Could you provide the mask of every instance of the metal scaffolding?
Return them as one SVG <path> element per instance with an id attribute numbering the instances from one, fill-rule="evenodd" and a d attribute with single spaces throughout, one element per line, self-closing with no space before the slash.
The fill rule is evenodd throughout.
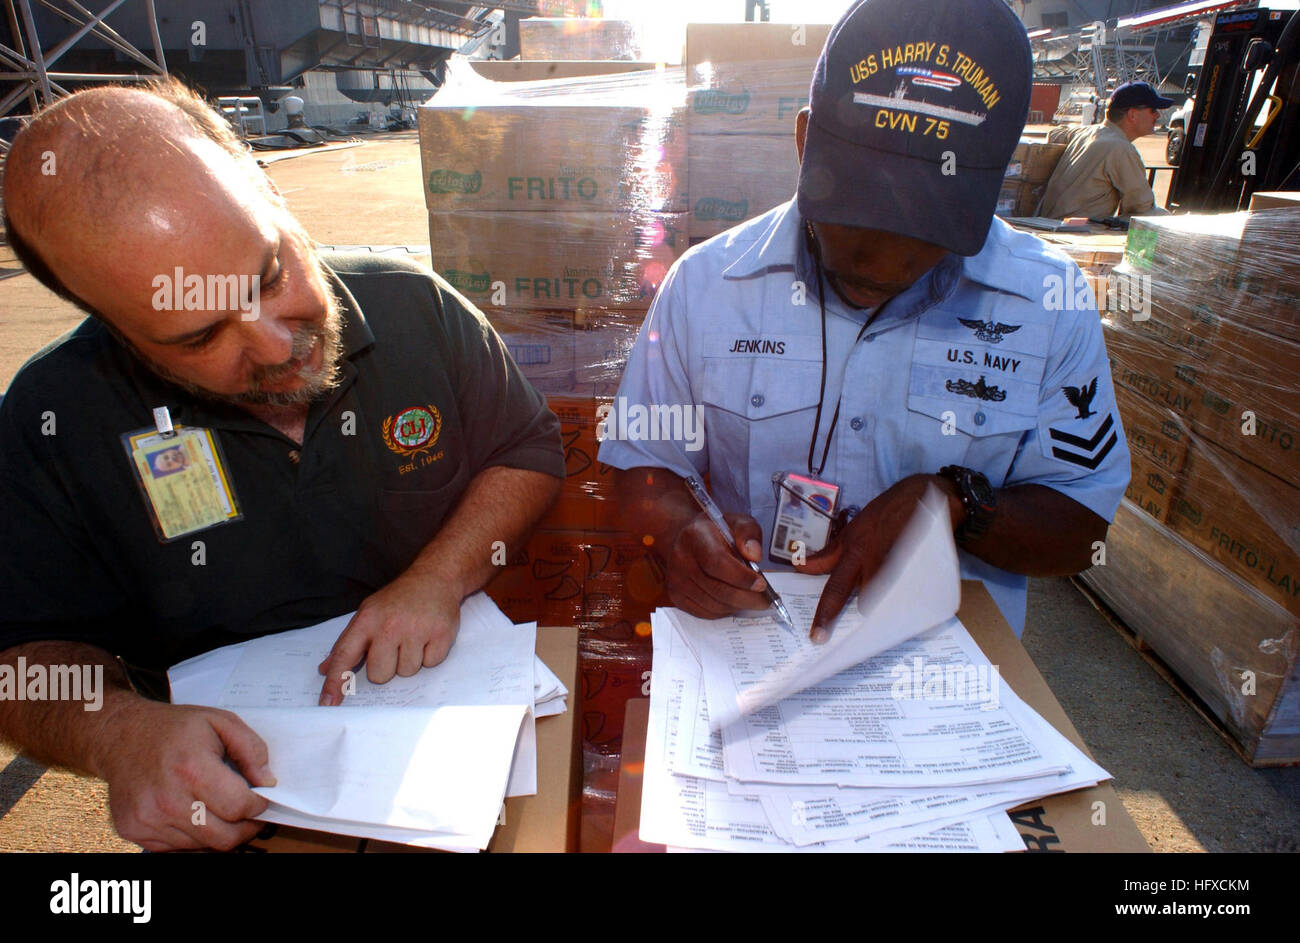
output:
<path id="1" fill-rule="evenodd" d="M 1106 89 L 1130 81 L 1145 81 L 1157 87 L 1161 78 L 1155 55 L 1156 45 L 1139 42 L 1132 33 L 1109 30 L 1099 24 L 1093 24 L 1076 33 L 1049 37 L 1035 44 L 1035 72 L 1040 78 L 1061 79 L 1064 84 L 1089 86 L 1097 90 L 1099 96 L 1105 96 Z"/>
<path id="2" fill-rule="evenodd" d="M 1088 86 L 1095 90 L 1099 100 L 1105 98 L 1111 89 L 1130 81 L 1144 81 L 1158 87 L 1164 77 L 1160 73 L 1155 53 L 1158 44 L 1165 33 L 1214 17 L 1219 12 L 1239 6 L 1251 5 L 1254 0 L 1204 0 L 1204 2 L 1183 3 L 1106 22 L 1098 21 L 1060 33 L 1042 29 L 1044 35 L 1032 36 L 1036 76 L 1043 79 L 1058 80 L 1067 85 Z"/>
<path id="3" fill-rule="evenodd" d="M 25 113 L 32 114 L 70 92 L 60 83 L 114 82 L 147 80 L 168 74 L 153 0 L 142 0 L 150 29 L 153 51 L 152 59 L 104 21 L 129 0 L 112 0 L 97 14 L 76 0 L 34 0 L 38 4 L 73 24 L 73 32 L 48 49 L 42 44 L 33 14 L 31 0 L 0 0 L 8 19 L 13 47 L 0 43 L 0 121 L 17 121 L 15 111 L 26 104 Z M 60 71 L 54 68 L 61 57 L 87 36 L 93 36 L 136 63 L 143 71 L 116 73 L 84 73 Z M 7 152 L 8 144 L 0 136 L 0 156 Z"/>

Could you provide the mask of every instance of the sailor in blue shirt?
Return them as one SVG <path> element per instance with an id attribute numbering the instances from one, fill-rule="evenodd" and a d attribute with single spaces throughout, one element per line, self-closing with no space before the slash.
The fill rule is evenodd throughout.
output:
<path id="1" fill-rule="evenodd" d="M 838 485 L 852 519 L 804 572 L 830 572 L 815 637 L 850 593 L 876 569 L 929 483 L 948 495 L 965 578 L 981 578 L 1019 636 L 1025 620 L 1026 575 L 1072 574 L 1088 566 L 1129 480 L 1128 456 L 1093 296 L 1074 263 L 992 216 L 1003 169 L 1023 127 L 1029 90 L 1029 50 L 1022 25 L 996 0 L 865 0 L 832 33 L 814 76 L 810 117 L 806 110 L 796 129 L 802 164 L 798 199 L 687 251 L 664 280 L 630 358 L 614 407 L 680 405 L 702 414 L 703 442 L 628 435 L 610 423 L 599 459 L 627 471 L 619 481 L 633 524 L 652 538 L 666 564 L 673 603 L 705 617 L 764 606 L 754 575 L 728 551 L 681 486 L 682 477 L 705 475 L 746 556 L 769 567 L 776 494 L 773 473 L 789 471 Z M 909 89 L 908 98 L 872 95 L 913 73 L 927 47 L 931 65 L 947 41 L 946 61 L 963 83 L 955 90 Z M 968 108 L 986 119 L 971 127 L 949 119 L 946 140 L 925 140 L 925 114 Z M 909 137 L 872 118 L 890 108 L 922 119 Z M 881 78 L 885 50 L 914 49 L 910 73 L 896 65 Z M 945 105 L 910 112 L 893 104 L 926 105 L 923 93 Z M 956 156 L 956 174 L 942 174 L 945 150 Z"/>

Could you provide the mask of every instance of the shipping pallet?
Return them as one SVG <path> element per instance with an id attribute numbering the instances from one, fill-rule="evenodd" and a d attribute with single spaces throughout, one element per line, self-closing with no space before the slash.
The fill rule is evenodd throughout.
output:
<path id="1" fill-rule="evenodd" d="M 1241 745 L 1202 699 L 1170 668 L 1153 648 L 1115 613 L 1098 594 L 1077 576 L 1073 576 L 1069 579 L 1129 646 L 1198 714 L 1206 721 L 1247 765 L 1253 768 L 1260 768 L 1245 751 Z M 1266 765 L 1275 766 L 1298 765 L 1294 763 L 1275 763 Z"/>

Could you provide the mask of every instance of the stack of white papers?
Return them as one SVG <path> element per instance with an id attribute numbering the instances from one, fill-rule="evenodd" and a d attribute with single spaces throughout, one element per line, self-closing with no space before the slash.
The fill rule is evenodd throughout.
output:
<path id="1" fill-rule="evenodd" d="M 839 617 L 828 645 L 815 647 L 806 638 L 826 578 L 788 574 L 768 574 L 801 630 L 795 635 L 765 614 L 707 621 L 671 608 L 652 615 L 654 658 L 640 828 L 640 838 L 678 850 L 847 851 L 1006 851 L 1025 847 L 1004 811 L 1031 799 L 1096 784 L 1109 776 L 1013 693 L 954 616 L 961 584 L 946 509 L 923 505 L 872 586 Z"/>
<path id="2" fill-rule="evenodd" d="M 341 707 L 317 707 L 323 677 L 316 671 L 351 618 L 349 614 L 312 627 L 262 637 L 209 652 L 173 667 L 169 672 L 173 703 L 219 707 L 235 711 L 267 744 L 277 786 L 255 789 L 272 803 L 262 818 L 279 823 L 448 850 L 476 850 L 488 846 L 505 797 L 537 793 L 535 717 L 563 713 L 568 689 L 536 656 L 536 623 L 515 626 L 481 592 L 464 601 L 456 641 L 444 663 L 378 686 L 370 683 L 361 669 Z"/>

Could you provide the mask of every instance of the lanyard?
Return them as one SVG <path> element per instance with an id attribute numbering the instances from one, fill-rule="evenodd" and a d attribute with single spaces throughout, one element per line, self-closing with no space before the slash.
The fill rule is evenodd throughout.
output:
<path id="1" fill-rule="evenodd" d="M 838 423 L 842 394 L 838 400 L 830 424 L 820 463 L 814 468 L 815 443 L 819 433 L 824 404 L 827 363 L 827 336 L 825 298 L 825 287 L 820 249 L 810 222 L 805 221 L 806 236 L 816 264 L 818 280 L 818 295 L 820 312 L 822 353 L 820 387 L 814 427 L 809 445 L 807 464 L 809 475 L 819 480 L 827 463 L 830 445 Z M 854 343 L 860 342 L 867 329 L 887 303 L 880 305 L 863 324 Z"/>

